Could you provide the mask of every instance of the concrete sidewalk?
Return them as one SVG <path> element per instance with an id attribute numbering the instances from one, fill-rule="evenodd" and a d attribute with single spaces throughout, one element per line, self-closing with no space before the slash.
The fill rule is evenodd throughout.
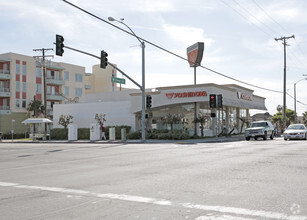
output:
<path id="1" fill-rule="evenodd" d="M 216 137 L 204 138 L 196 139 L 176 140 L 166 140 L 149 139 L 144 142 L 148 144 L 169 143 L 192 144 L 201 143 L 217 143 L 224 142 L 241 141 L 245 140 L 245 136 L 243 135 L 234 135 L 232 136 L 226 137 L 222 137 L 214 138 Z M 124 141 L 118 140 L 113 141 L 103 140 L 96 141 L 84 140 L 71 141 L 65 140 L 54 140 L 36 141 L 20 139 L 14 140 L 7 139 L 5 140 L 0 141 L 0 145 L 2 143 L 99 143 L 103 144 L 114 143 L 124 143 L 128 144 L 137 143 L 142 143 L 141 140 L 128 140 Z"/>

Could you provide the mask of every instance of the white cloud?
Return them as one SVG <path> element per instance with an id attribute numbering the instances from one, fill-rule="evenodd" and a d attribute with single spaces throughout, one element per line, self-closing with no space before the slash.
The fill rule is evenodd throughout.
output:
<path id="1" fill-rule="evenodd" d="M 205 46 L 209 46 L 213 44 L 214 40 L 210 38 L 205 38 L 204 35 L 204 31 L 203 29 L 186 26 L 180 26 L 170 25 L 164 24 L 163 27 L 164 31 L 169 35 L 171 39 L 179 42 L 184 44 L 186 48 L 187 47 L 197 42 L 204 42 Z"/>

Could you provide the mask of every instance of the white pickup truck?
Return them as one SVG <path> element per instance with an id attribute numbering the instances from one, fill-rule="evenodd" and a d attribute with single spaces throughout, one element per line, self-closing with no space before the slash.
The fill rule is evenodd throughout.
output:
<path id="1" fill-rule="evenodd" d="M 274 131 L 274 127 L 271 122 L 267 121 L 255 121 L 257 122 L 252 122 L 250 128 L 247 128 L 245 131 L 245 138 L 248 142 L 252 136 L 255 140 L 260 137 L 264 139 L 262 140 L 267 140 L 268 137 L 270 137 L 270 139 L 273 139 L 275 134 Z"/>

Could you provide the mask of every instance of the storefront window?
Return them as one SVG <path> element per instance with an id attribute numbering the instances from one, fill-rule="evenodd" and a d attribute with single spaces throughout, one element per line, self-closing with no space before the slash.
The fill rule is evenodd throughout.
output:
<path id="1" fill-rule="evenodd" d="M 194 116 L 194 104 L 187 104 L 185 105 L 179 105 L 163 108 L 157 110 L 153 110 L 151 115 L 152 119 L 152 129 L 156 129 L 161 130 L 165 129 L 170 130 L 180 130 L 189 131 L 194 129 L 194 122 L 193 124 Z"/>

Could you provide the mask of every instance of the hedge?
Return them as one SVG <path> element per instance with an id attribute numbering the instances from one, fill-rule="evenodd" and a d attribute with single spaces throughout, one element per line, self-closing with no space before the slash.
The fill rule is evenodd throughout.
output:
<path id="1" fill-rule="evenodd" d="M 51 140 L 68 140 L 68 129 L 62 128 L 56 128 L 51 130 Z M 105 132 L 107 140 L 109 137 L 109 128 L 113 128 L 115 127 L 116 139 L 121 139 L 121 130 L 122 128 L 126 128 L 126 133 L 128 134 L 132 128 L 129 126 L 122 125 L 122 126 L 107 126 L 106 128 L 106 132 Z M 89 140 L 90 138 L 90 128 L 78 128 L 78 140 Z"/>

